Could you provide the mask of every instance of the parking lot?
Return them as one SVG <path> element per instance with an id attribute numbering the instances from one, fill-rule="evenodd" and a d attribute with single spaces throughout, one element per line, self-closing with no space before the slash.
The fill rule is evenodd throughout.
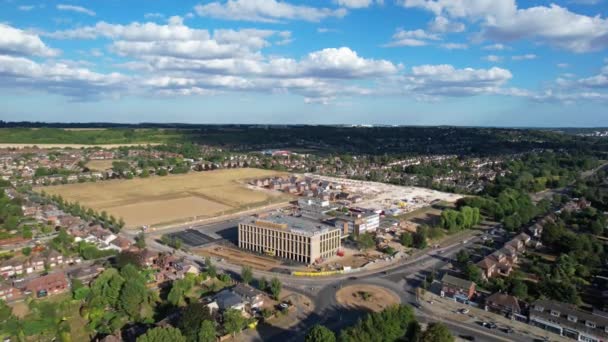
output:
<path id="1" fill-rule="evenodd" d="M 211 236 L 194 229 L 188 229 L 186 230 L 170 234 L 168 236 L 173 239 L 174 238 L 180 239 L 183 243 L 191 247 L 198 247 L 206 245 L 210 243 L 216 242 L 220 240 Z"/>

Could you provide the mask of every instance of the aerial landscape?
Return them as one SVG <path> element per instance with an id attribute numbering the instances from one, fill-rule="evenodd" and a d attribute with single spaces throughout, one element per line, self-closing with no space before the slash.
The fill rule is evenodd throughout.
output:
<path id="1" fill-rule="evenodd" d="M 5 342 L 132 342 L 303 341 L 307 342 L 608 341 L 608 2 L 604 0 L 215 0 L 156 1 L 0 0 L 0 338 Z"/>

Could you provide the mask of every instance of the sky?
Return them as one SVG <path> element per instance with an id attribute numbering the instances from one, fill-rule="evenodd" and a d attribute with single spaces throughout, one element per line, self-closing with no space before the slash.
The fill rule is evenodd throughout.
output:
<path id="1" fill-rule="evenodd" d="M 360 124 L 573 127 L 608 126 L 608 0 L 304 0 L 214 0 L 210 1 L 168 0 L 0 0 L 0 121 L 87 122 L 156 122 L 295 124 Z"/>

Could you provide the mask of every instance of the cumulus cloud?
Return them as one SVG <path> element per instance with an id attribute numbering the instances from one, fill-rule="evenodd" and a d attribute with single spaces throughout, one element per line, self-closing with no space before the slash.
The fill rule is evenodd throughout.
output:
<path id="1" fill-rule="evenodd" d="M 83 99 L 100 96 L 105 93 L 123 88 L 129 78 L 118 73 L 102 74 L 94 72 L 88 69 L 62 63 L 46 63 L 40 64 L 24 57 L 4 56 L 0 55 L 0 85 L 5 87 L 22 88 L 42 89 L 46 91 L 58 93 L 76 99 Z"/>
<path id="2" fill-rule="evenodd" d="M 334 0 L 334 1 L 337 5 L 349 8 L 365 8 L 370 6 L 375 3 L 379 4 L 383 4 L 383 0 Z"/>
<path id="3" fill-rule="evenodd" d="M 445 44 L 441 44 L 440 47 L 450 50 L 463 50 L 468 48 L 468 45 L 463 43 L 443 43 Z"/>
<path id="4" fill-rule="evenodd" d="M 344 17 L 348 11 L 342 8 L 336 9 L 314 7 L 290 4 L 286 2 L 275 0 L 227 0 L 223 2 L 216 1 L 205 4 L 200 4 L 195 7 L 196 13 L 200 16 L 218 18 L 226 20 L 239 20 L 246 21 L 275 23 L 284 20 L 300 20 L 314 22 L 318 22 L 329 17 Z"/>
<path id="5" fill-rule="evenodd" d="M 392 37 L 392 41 L 384 45 L 386 47 L 418 46 L 427 45 L 429 40 L 439 40 L 441 39 L 439 35 L 433 33 L 429 33 L 421 29 L 411 30 L 404 30 L 399 28 Z"/>
<path id="6" fill-rule="evenodd" d="M 515 55 L 511 57 L 511 59 L 516 61 L 527 60 L 532 60 L 537 58 L 537 55 L 533 54 L 526 54 L 522 55 Z"/>
<path id="7" fill-rule="evenodd" d="M 504 59 L 503 58 L 502 56 L 492 55 L 489 55 L 482 57 L 482 59 L 487 61 L 490 62 L 500 62 Z"/>
<path id="8" fill-rule="evenodd" d="M 488 45 L 483 47 L 484 50 L 488 50 L 499 51 L 507 50 L 510 49 L 506 46 L 502 44 L 498 43 L 490 45 Z"/>
<path id="9" fill-rule="evenodd" d="M 502 68 L 494 67 L 487 69 L 478 69 L 470 68 L 458 69 L 450 65 L 442 64 L 444 65 L 424 65 L 412 67 L 411 73 L 405 76 L 405 89 L 410 92 L 428 96 L 468 96 L 484 94 L 495 94 L 500 92 L 501 86 L 511 79 L 512 75 L 510 71 Z"/>
<path id="10" fill-rule="evenodd" d="M 441 16 L 436 16 L 429 24 L 429 30 L 433 32 L 444 33 L 458 32 L 462 32 L 465 30 L 465 26 L 463 23 L 450 21 L 448 18 Z"/>
<path id="11" fill-rule="evenodd" d="M 19 7 L 18 5 L 18 10 L 23 11 L 30 11 L 36 8 L 36 6 L 32 5 L 20 5 Z"/>
<path id="12" fill-rule="evenodd" d="M 103 22 L 70 30 L 46 33 L 56 39 L 109 39 L 108 52 L 125 57 L 126 61 L 116 67 L 129 72 L 104 74 L 91 70 L 92 66 L 75 61 L 36 62 L 25 57 L 4 56 L 0 63 L 0 85 L 4 86 L 41 89 L 78 99 L 88 99 L 120 93 L 131 94 L 174 96 L 209 96 L 225 92 L 291 93 L 299 95 L 308 103 L 329 103 L 340 97 L 396 94 L 426 99 L 447 96 L 472 96 L 482 94 L 498 94 L 517 93 L 502 87 L 512 76 L 508 70 L 500 68 L 480 69 L 468 68 L 458 69 L 450 65 L 426 65 L 413 67 L 407 71 L 401 66 L 387 60 L 364 57 L 348 47 L 326 48 L 308 53 L 297 59 L 264 54 L 262 49 L 273 44 L 281 44 L 292 39 L 291 31 L 248 29 L 235 30 L 221 29 L 211 31 L 187 27 L 180 17 L 172 17 L 164 24 L 147 22 L 122 25 Z M 439 34 L 422 30 L 396 30 L 394 41 L 410 39 L 426 42 L 440 41 Z M 442 47 L 452 49 L 465 47 L 458 43 L 445 43 Z"/>
<path id="13" fill-rule="evenodd" d="M 0 54 L 15 55 L 33 55 L 46 57 L 50 57 L 58 55 L 60 51 L 48 47 L 39 37 L 39 36 L 5 24 L 0 23 Z"/>
<path id="14" fill-rule="evenodd" d="M 576 83 L 584 87 L 590 88 L 603 89 L 608 89 L 608 64 L 601 69 L 599 74 L 589 77 L 578 80 Z"/>
<path id="15" fill-rule="evenodd" d="M 84 7 L 80 6 L 71 5 L 65 4 L 57 4 L 56 8 L 61 11 L 70 11 L 85 14 L 91 16 L 95 16 L 96 14 L 95 12 Z"/>
<path id="16" fill-rule="evenodd" d="M 608 19 L 597 16 L 593 17 L 572 12 L 565 8 L 555 4 L 525 8 L 518 8 L 515 0 L 462 0 L 458 1 L 444 0 L 400 0 L 399 2 L 402 6 L 420 8 L 433 12 L 436 16 L 445 16 L 449 18 L 464 19 L 474 22 L 480 22 L 481 30 L 480 37 L 491 40 L 506 42 L 521 39 L 533 39 L 560 48 L 579 53 L 602 50 L 608 47 Z"/>

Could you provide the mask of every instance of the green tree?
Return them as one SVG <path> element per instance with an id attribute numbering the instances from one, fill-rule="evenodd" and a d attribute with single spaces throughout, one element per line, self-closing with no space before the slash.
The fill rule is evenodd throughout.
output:
<path id="1" fill-rule="evenodd" d="M 330 330 L 324 326 L 316 324 L 308 331 L 305 337 L 305 342 L 335 342 L 336 340 L 335 334 Z"/>
<path id="2" fill-rule="evenodd" d="M 24 247 L 22 250 L 22 254 L 26 256 L 29 256 L 31 254 L 32 250 L 32 248 L 30 247 Z"/>
<path id="3" fill-rule="evenodd" d="M 406 232 L 403 232 L 400 236 L 400 243 L 405 247 L 411 247 L 413 242 L 413 239 L 411 234 Z"/>
<path id="4" fill-rule="evenodd" d="M 279 298 L 282 287 L 282 284 L 278 278 L 274 277 L 271 281 L 270 286 L 270 292 L 272 296 L 275 300 L 278 300 Z"/>
<path id="5" fill-rule="evenodd" d="M 241 311 L 234 309 L 228 309 L 223 315 L 224 327 L 225 331 L 233 336 L 240 332 L 244 327 L 246 323 L 246 319 L 243 316 Z"/>
<path id="6" fill-rule="evenodd" d="M 472 263 L 469 263 L 465 268 L 464 272 L 467 279 L 476 283 L 481 283 L 482 281 L 482 272 L 480 268 Z"/>
<path id="7" fill-rule="evenodd" d="M 422 335 L 422 342 L 453 342 L 454 338 L 448 329 L 444 324 L 440 323 L 430 323 L 426 331 Z"/>
<path id="8" fill-rule="evenodd" d="M 258 281 L 258 288 L 263 291 L 267 291 L 266 290 L 268 286 L 268 283 L 265 277 L 261 277 Z"/>
<path id="9" fill-rule="evenodd" d="M 136 244 L 135 242 L 135 244 L 138 248 L 143 249 L 147 248 L 146 247 L 145 234 L 142 232 L 135 237 Z"/>
<path id="10" fill-rule="evenodd" d="M 466 265 L 468 264 L 470 260 L 470 256 L 467 250 L 466 249 L 462 249 L 457 253 L 456 258 L 458 264 L 462 265 Z"/>
<path id="11" fill-rule="evenodd" d="M 253 275 L 252 268 L 249 266 L 243 266 L 241 272 L 241 278 L 243 283 L 248 284 L 252 281 L 253 277 Z"/>
<path id="12" fill-rule="evenodd" d="M 376 244 L 372 235 L 368 233 L 364 233 L 359 235 L 356 240 L 358 248 L 365 249 L 365 250 L 373 248 Z"/>
<path id="13" fill-rule="evenodd" d="M 520 299 L 524 299 L 527 298 L 528 294 L 528 289 L 527 285 L 521 280 L 517 279 L 513 282 L 512 292 L 513 296 L 514 296 Z"/>
<path id="14" fill-rule="evenodd" d="M 137 338 L 136 342 L 165 342 L 169 341 L 174 342 L 186 342 L 185 337 L 181 333 L 179 329 L 169 327 L 167 328 L 161 327 L 157 327 L 147 331 L 146 333 L 142 335 Z"/>
<path id="15" fill-rule="evenodd" d="M 217 334 L 215 325 L 213 321 L 208 320 L 204 320 L 201 325 L 198 335 L 198 342 L 215 342 L 217 339 Z"/>
<path id="16" fill-rule="evenodd" d="M 209 321 L 213 321 L 209 308 L 205 304 L 197 302 L 193 302 L 184 307 L 181 311 L 181 318 L 178 325 L 179 328 L 188 341 L 195 341 L 198 339 L 199 331 L 201 328 L 203 321 L 207 320 Z"/>

